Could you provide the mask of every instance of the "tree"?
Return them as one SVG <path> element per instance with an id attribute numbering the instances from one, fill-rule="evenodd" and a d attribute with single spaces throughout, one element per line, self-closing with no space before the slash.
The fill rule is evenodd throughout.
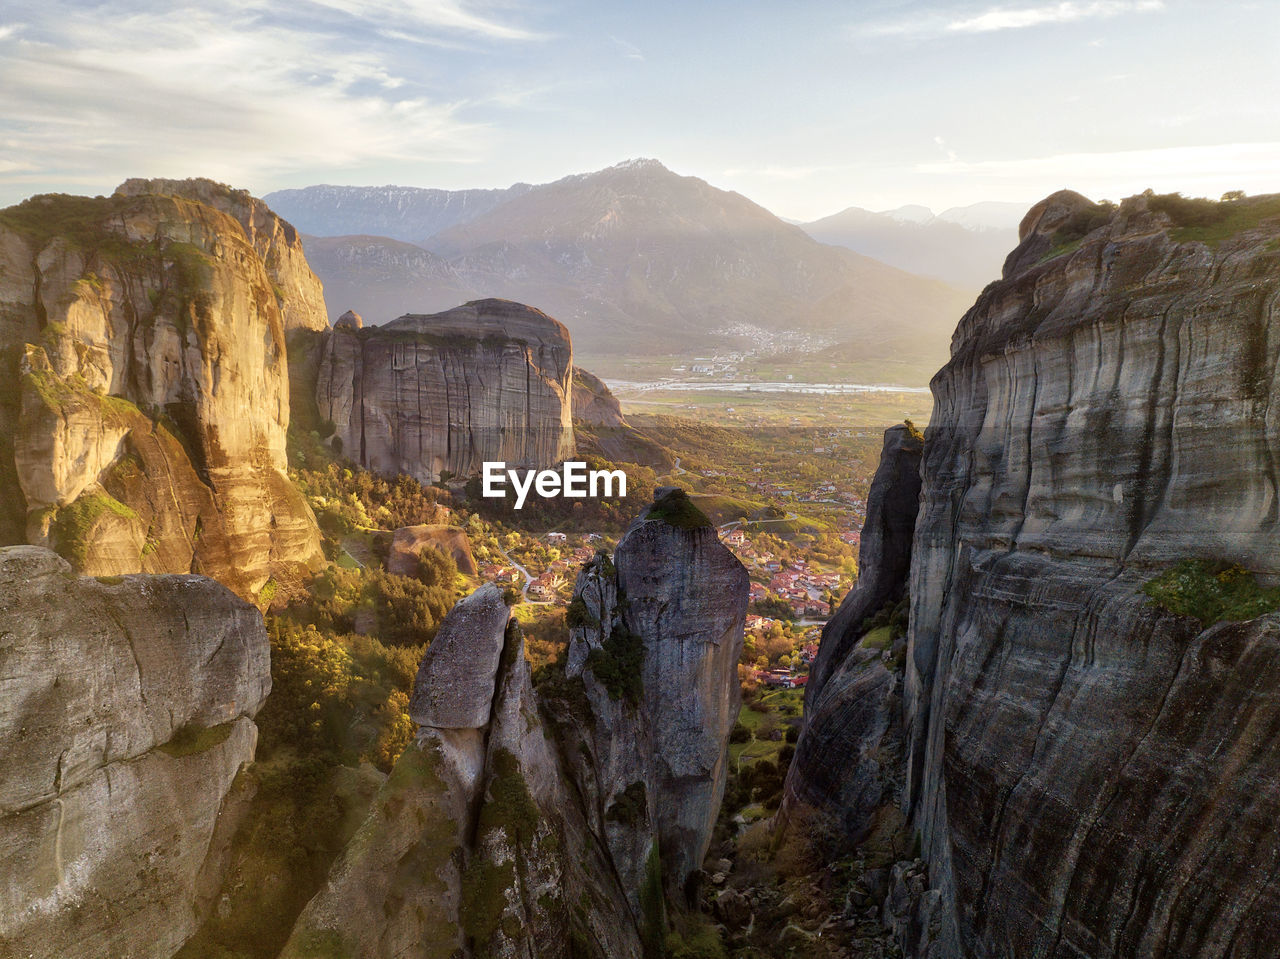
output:
<path id="1" fill-rule="evenodd" d="M 1231 190 L 1222 194 L 1221 199 L 1222 202 L 1235 202 L 1240 201 L 1246 198 L 1246 193 L 1241 190 Z"/>

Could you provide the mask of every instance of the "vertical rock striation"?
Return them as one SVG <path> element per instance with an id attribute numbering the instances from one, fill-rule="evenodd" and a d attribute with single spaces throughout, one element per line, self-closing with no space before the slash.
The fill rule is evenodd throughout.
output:
<path id="1" fill-rule="evenodd" d="M 736 665 L 741 654 L 748 588 L 747 570 L 718 539 L 715 530 L 682 490 L 663 487 L 620 542 L 612 560 L 599 558 L 580 574 L 570 611 L 571 639 L 566 674 L 581 677 L 590 704 L 591 728 L 583 733 L 581 781 L 589 784 L 616 862 L 631 864 L 630 888 L 640 891 L 650 849 L 657 849 L 668 894 L 682 897 L 688 876 L 701 867 L 724 789 L 729 735 L 741 704 Z"/>
<path id="2" fill-rule="evenodd" d="M 1141 586 L 1182 559 L 1239 565 L 1269 584 L 1280 580 L 1276 497 L 1280 438 L 1280 259 L 1277 197 L 1224 204 L 1138 196 L 1112 211 L 1060 192 L 1029 211 L 1002 280 L 988 287 L 958 325 L 950 363 L 934 378 L 935 411 L 924 454 L 922 502 L 910 575 L 911 619 L 905 707 L 909 728 L 909 795 L 942 909 L 932 955 L 991 957 L 1261 957 L 1275 955 L 1274 918 L 1280 906 L 1280 796 L 1273 787 L 1280 770 L 1280 613 L 1211 625 L 1149 604 Z"/>
<path id="3" fill-rule="evenodd" d="M 257 731 L 252 720 L 271 688 L 267 633 L 256 610 L 210 580 L 192 576 L 127 577 L 115 583 L 76 578 L 66 562 L 47 550 L 23 546 L 0 549 L 0 807 L 0 954 L 45 959 L 74 955 L 83 959 L 169 959 L 198 926 L 201 890 L 218 886 L 224 833 L 216 829 L 238 771 L 254 757 Z"/>
<path id="4" fill-rule="evenodd" d="M 0 391 L 0 484 L 4 490 L 0 542 L 51 544 L 83 572 L 106 574 L 137 572 L 204 572 L 246 596 L 253 596 L 272 575 L 283 575 L 321 559 L 315 518 L 285 475 L 285 436 L 289 420 L 288 371 L 280 303 L 260 257 L 238 222 L 210 206 L 179 197 L 147 196 L 108 198 L 41 196 L 0 212 L 0 355 L 8 388 Z"/>
<path id="5" fill-rule="evenodd" d="M 547 467 L 572 455 L 572 346 L 564 326 L 535 309 L 505 300 L 479 300 L 433 316 L 407 315 L 382 326 L 357 329 L 347 324 L 331 332 L 324 346 L 315 390 L 320 419 L 334 423 L 336 440 L 344 454 L 369 469 L 390 474 L 405 473 L 429 484 L 445 473 L 463 477 L 478 473 L 484 461 L 505 461 L 509 467 Z"/>

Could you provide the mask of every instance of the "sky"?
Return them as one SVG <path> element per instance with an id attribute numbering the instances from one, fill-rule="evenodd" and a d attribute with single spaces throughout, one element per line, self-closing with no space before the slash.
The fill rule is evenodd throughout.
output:
<path id="1" fill-rule="evenodd" d="M 1032 202 L 1063 186 L 1112 200 L 1150 188 L 1216 197 L 1228 189 L 1280 193 L 1280 3 L 1185 0 L 1042 0 L 979 2 L 704 0 L 232 0 L 184 5 L 153 0 L 0 0 L 0 205 L 40 192 L 107 193 L 128 176 L 209 176 L 256 193 L 317 183 L 468 188 L 544 182 L 643 156 L 747 196 L 781 216 L 807 221 L 852 206 L 884 210 L 911 202 L 942 210 L 985 200 Z"/>

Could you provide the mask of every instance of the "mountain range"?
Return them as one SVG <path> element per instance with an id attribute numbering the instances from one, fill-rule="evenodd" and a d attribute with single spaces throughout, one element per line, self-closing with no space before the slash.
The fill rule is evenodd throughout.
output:
<path id="1" fill-rule="evenodd" d="M 799 224 L 809 235 L 823 243 L 842 246 L 910 272 L 933 277 L 963 287 L 980 288 L 999 278 L 1004 258 L 1018 243 L 1017 227 L 1027 205 L 1009 203 L 983 202 L 934 214 L 927 207 L 912 205 L 878 213 L 854 206 L 815 221 Z"/>
<path id="2" fill-rule="evenodd" d="M 406 313 L 444 308 L 466 299 L 500 297 L 532 304 L 564 322 L 584 355 L 684 353 L 773 343 L 778 333 L 793 334 L 791 345 L 812 351 L 836 348 L 866 358 L 897 356 L 907 349 L 923 359 L 944 361 L 954 323 L 973 299 L 973 291 L 915 275 L 844 248 L 824 244 L 745 197 L 672 172 L 657 161 L 642 159 L 536 186 L 518 185 L 504 191 L 447 191 L 325 186 L 270 193 L 266 202 L 306 234 L 307 257 L 325 285 L 330 310 L 336 315 L 352 307 L 376 324 Z M 340 228 L 344 236 L 317 236 Z"/>

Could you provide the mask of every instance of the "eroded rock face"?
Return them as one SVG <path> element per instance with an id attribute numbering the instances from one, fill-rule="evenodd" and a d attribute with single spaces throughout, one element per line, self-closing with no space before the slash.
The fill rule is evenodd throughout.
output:
<path id="1" fill-rule="evenodd" d="M 0 355 L 10 387 L 0 393 L 1 541 L 52 545 L 83 572 L 102 575 L 135 572 L 200 572 L 213 576 L 249 598 L 269 579 L 322 560 L 312 512 L 285 476 L 285 437 L 289 419 L 288 376 L 281 308 L 262 260 L 237 221 L 208 205 L 173 196 L 146 196 L 108 198 L 38 197 L 0 213 Z"/>
<path id="2" fill-rule="evenodd" d="M 572 347 L 565 327 L 539 311 L 507 300 L 479 300 L 433 316 L 407 315 L 379 327 L 334 329 L 326 342 L 316 384 L 318 415 L 336 426 L 335 436 L 344 454 L 369 469 L 388 474 L 405 473 L 429 484 L 445 473 L 463 477 L 478 473 L 484 461 L 504 461 L 511 467 L 547 467 L 572 455 Z"/>
<path id="3" fill-rule="evenodd" d="M 257 735 L 253 719 L 271 688 L 266 628 L 256 610 L 213 581 L 193 576 L 136 576 L 109 583 L 77 578 L 67 562 L 45 549 L 23 546 L 0 549 L 0 812 L 0 952 L 12 956 L 169 959 L 197 928 L 199 891 L 219 882 L 215 827 L 238 770 L 253 759 Z"/>
<path id="4" fill-rule="evenodd" d="M 115 192 L 120 196 L 162 195 L 191 199 L 228 214 L 240 223 L 248 240 L 261 258 L 280 306 L 285 329 L 327 330 L 329 323 L 322 285 L 306 261 L 300 236 L 294 227 L 271 211 L 264 202 L 248 193 L 205 178 L 176 179 L 149 179 L 133 178 L 120 185 Z"/>
<path id="5" fill-rule="evenodd" d="M 618 401 L 605 383 L 593 374 L 575 365 L 573 369 L 572 407 L 573 420 L 590 425 L 611 428 L 619 428 L 627 426 Z"/>
<path id="6" fill-rule="evenodd" d="M 1279 253 L 1264 197 L 1239 208 L 1244 228 L 1210 247 L 1144 198 L 1130 199 L 1081 238 L 1069 230 L 1101 212 L 1076 195 L 1058 193 L 1031 211 L 1002 281 L 989 287 L 960 322 L 949 365 L 934 379 L 935 413 L 927 439 L 910 585 L 911 618 L 906 700 L 910 740 L 910 788 L 948 956 L 1259 957 L 1274 955 L 1274 918 L 1280 905 L 1280 852 L 1273 840 L 1280 802 L 1274 783 L 1280 772 L 1280 615 L 1209 626 L 1149 605 L 1141 584 L 1184 557 L 1237 563 L 1273 583 L 1280 577 L 1275 466 L 1280 448 Z"/>
<path id="7" fill-rule="evenodd" d="M 583 734 L 589 763 L 578 776 L 596 794 L 615 863 L 631 877 L 630 889 L 643 889 L 650 850 L 657 848 L 668 895 L 683 898 L 685 880 L 702 865 L 724 790 L 729 735 L 741 704 L 736 665 L 741 654 L 748 588 L 747 572 L 680 489 L 663 488 L 618 545 L 612 560 L 597 559 L 582 572 L 576 585 L 567 673 L 582 678 L 592 711 L 592 729 Z M 644 920 L 642 902 L 635 900 L 639 920 Z"/>

